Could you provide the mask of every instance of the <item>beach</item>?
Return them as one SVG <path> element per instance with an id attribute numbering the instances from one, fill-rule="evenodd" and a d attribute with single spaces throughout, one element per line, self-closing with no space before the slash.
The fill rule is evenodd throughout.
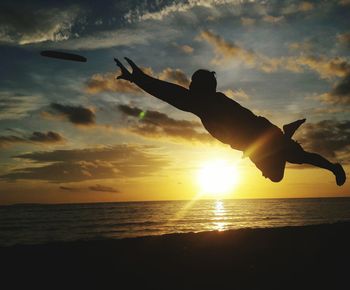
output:
<path id="1" fill-rule="evenodd" d="M 136 238 L 85 240 L 66 242 L 53 242 L 37 245 L 19 245 L 0 248 L 2 281 L 2 285 L 11 285 L 11 290 L 23 285 L 27 288 L 60 288 L 65 289 L 91 287 L 98 289 L 267 289 L 346 289 L 349 285 L 350 231 L 350 221 L 330 224 L 230 230 L 226 231 L 213 231 L 196 233 L 172 234 Z"/>

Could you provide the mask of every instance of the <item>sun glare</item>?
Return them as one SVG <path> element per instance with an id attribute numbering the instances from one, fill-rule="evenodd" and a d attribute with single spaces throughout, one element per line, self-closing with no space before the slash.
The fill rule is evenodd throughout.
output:
<path id="1" fill-rule="evenodd" d="M 238 181 L 239 177 L 237 169 L 234 164 L 230 164 L 222 160 L 212 160 L 203 164 L 199 170 L 197 174 L 197 181 L 201 191 L 201 194 L 212 195 L 216 196 L 228 194 L 232 192 L 234 188 Z"/>

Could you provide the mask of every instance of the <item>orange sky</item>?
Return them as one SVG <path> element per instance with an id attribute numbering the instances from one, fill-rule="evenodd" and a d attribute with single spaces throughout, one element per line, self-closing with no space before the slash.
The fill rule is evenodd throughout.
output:
<path id="1" fill-rule="evenodd" d="M 9 204 L 21 202 L 34 203 L 106 202 L 119 201 L 168 200 L 184 200 L 198 198 L 289 198 L 350 196 L 348 184 L 342 187 L 336 186 L 333 174 L 319 169 L 298 169 L 286 168 L 285 177 L 280 183 L 274 183 L 262 177 L 260 172 L 247 158 L 242 160 L 240 152 L 231 149 L 223 145 L 203 146 L 180 145 L 181 150 L 172 150 L 173 154 L 169 166 L 161 169 L 146 177 L 130 177 L 123 179 L 108 179 L 101 181 L 90 181 L 65 183 L 64 186 L 54 183 L 39 181 L 1 182 L 2 193 L 0 197 L 0 203 Z M 197 178 L 198 172 L 206 161 L 223 160 L 228 163 L 236 166 L 238 174 L 238 183 L 229 191 L 224 194 L 217 195 L 213 194 L 198 195 L 201 191 Z M 107 192 L 113 188 L 116 192 Z"/>

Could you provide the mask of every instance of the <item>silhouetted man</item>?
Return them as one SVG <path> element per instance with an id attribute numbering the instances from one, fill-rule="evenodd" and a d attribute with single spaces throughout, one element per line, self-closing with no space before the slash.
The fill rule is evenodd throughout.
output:
<path id="1" fill-rule="evenodd" d="M 181 86 L 154 78 L 146 74 L 130 59 L 126 58 L 132 69 L 130 73 L 119 60 L 115 59 L 116 63 L 121 68 L 121 75 L 116 79 L 123 79 L 134 83 L 143 90 L 181 110 L 193 113 L 201 119 L 203 125 L 213 137 L 237 150 L 243 151 L 260 170 L 264 176 L 275 182 L 282 181 L 286 161 L 295 164 L 309 164 L 332 171 L 336 178 L 336 182 L 339 186 L 344 184 L 346 176 L 342 166 L 338 163 L 332 163 L 320 155 L 304 151 L 300 144 L 291 139 L 294 133 L 306 119 L 299 120 L 282 127 L 284 132 L 264 118 L 256 115 L 233 100 L 227 97 L 222 92 L 216 92 L 217 83 L 215 73 L 201 69 L 196 71 L 192 76 L 189 90 Z"/>

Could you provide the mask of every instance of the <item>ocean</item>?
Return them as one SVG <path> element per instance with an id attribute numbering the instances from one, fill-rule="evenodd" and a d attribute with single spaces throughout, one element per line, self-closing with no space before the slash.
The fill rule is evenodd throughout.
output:
<path id="1" fill-rule="evenodd" d="M 350 198 L 316 198 L 314 199 L 252 199 L 171 201 L 108 203 L 72 204 L 45 205 L 41 204 L 27 204 L 4 206 L 0 206 L 0 246 L 9 246 L 19 244 L 39 244 L 57 241 L 67 241 L 112 238 L 118 239 L 123 238 L 174 233 L 196 232 L 216 230 L 220 231 L 232 229 L 245 228 L 291 226 L 330 223 L 350 220 Z"/>

